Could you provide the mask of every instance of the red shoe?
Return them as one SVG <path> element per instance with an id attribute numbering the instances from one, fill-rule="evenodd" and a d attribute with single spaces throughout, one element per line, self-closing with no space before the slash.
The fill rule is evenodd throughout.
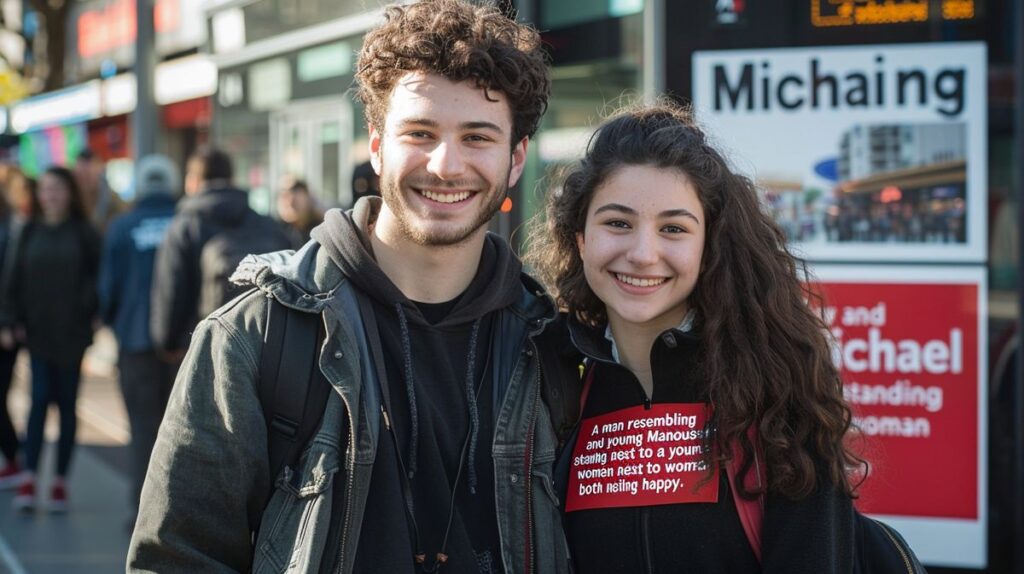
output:
<path id="1" fill-rule="evenodd" d="M 10 462 L 0 469 L 0 490 L 4 490 L 17 488 L 23 482 L 22 469 L 14 462 Z"/>
<path id="2" fill-rule="evenodd" d="M 68 510 L 68 503 L 67 490 L 64 481 L 59 478 L 55 480 L 51 490 L 51 496 L 48 510 L 53 513 L 66 513 Z"/>
<path id="3" fill-rule="evenodd" d="M 14 508 L 21 511 L 28 512 L 34 510 L 36 501 L 35 482 L 33 478 L 25 478 L 19 486 L 12 503 Z"/>

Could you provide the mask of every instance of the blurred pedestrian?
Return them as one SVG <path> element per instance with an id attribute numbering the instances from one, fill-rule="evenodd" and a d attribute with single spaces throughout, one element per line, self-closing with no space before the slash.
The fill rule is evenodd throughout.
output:
<path id="1" fill-rule="evenodd" d="M 380 179 L 373 167 L 371 161 L 368 160 L 354 167 L 352 179 L 352 184 L 353 204 L 363 197 L 372 196 L 380 196 Z"/>
<path id="2" fill-rule="evenodd" d="M 100 315 L 104 322 L 112 327 L 118 343 L 119 380 L 131 428 L 131 470 L 132 486 L 130 501 L 133 511 L 137 510 L 139 497 L 150 455 L 175 376 L 176 366 L 161 360 L 156 355 L 149 332 L 150 296 L 156 251 L 163 239 L 174 215 L 176 199 L 181 186 L 178 169 L 169 158 L 161 155 L 151 155 L 140 159 L 135 184 L 137 202 L 133 209 L 113 220 L 104 241 L 99 278 Z"/>
<path id="3" fill-rule="evenodd" d="M 17 329 L 24 329 L 25 343 L 30 353 L 32 380 L 32 400 L 26 432 L 25 455 L 26 472 L 14 500 L 15 508 L 30 510 L 36 506 L 36 475 L 42 446 L 47 408 L 52 402 L 57 405 L 60 417 L 56 475 L 52 485 L 49 509 L 55 512 L 66 511 L 68 498 L 65 479 L 69 469 L 74 446 L 77 421 L 75 408 L 80 380 L 81 364 L 85 349 L 91 344 L 97 304 L 96 282 L 100 253 L 100 238 L 87 219 L 79 189 L 71 171 L 62 167 L 50 167 L 41 177 L 31 220 L 24 230 L 15 258 L 9 295 L 6 299 L 17 318 Z"/>
<path id="4" fill-rule="evenodd" d="M 277 207 L 278 215 L 283 225 L 283 229 L 294 249 L 299 249 L 309 240 L 312 229 L 324 221 L 324 212 L 312 195 L 306 182 L 300 179 L 287 178 L 279 191 L 277 199 Z"/>
<path id="5" fill-rule="evenodd" d="M 185 190 L 187 197 L 183 200 L 162 244 L 158 249 L 151 296 L 150 331 L 154 346 L 164 359 L 173 362 L 180 361 L 188 345 L 191 333 L 200 319 L 223 304 L 240 291 L 233 288 L 228 279 L 244 255 L 287 249 L 291 246 L 279 226 L 271 219 L 255 212 L 249 207 L 247 192 L 233 186 L 233 167 L 230 157 L 223 151 L 213 148 L 202 148 L 188 160 L 186 168 Z"/>
<path id="6" fill-rule="evenodd" d="M 7 292 L 4 288 L 11 280 L 11 271 L 21 235 L 31 213 L 31 180 L 14 166 L 4 164 L 0 178 L 0 260 L 0 293 Z M 4 457 L 4 463 L 0 470 L 0 489 L 16 488 L 20 483 L 22 470 L 18 457 L 19 443 L 7 405 L 7 396 L 11 385 L 15 363 L 20 346 L 10 328 L 1 328 L 0 333 L 0 449 Z"/>
<path id="7" fill-rule="evenodd" d="M 127 205 L 116 192 L 111 189 L 105 175 L 105 165 L 102 159 L 91 150 L 86 147 L 77 156 L 73 170 L 76 181 L 82 194 L 82 201 L 84 210 L 88 219 L 100 234 L 105 233 L 112 219 L 127 209 Z"/>

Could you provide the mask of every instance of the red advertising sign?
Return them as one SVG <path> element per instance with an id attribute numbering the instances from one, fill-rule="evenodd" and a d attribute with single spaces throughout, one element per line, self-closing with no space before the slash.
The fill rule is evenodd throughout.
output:
<path id="1" fill-rule="evenodd" d="M 818 284 L 827 302 L 825 313 L 835 339 L 834 358 L 842 370 L 845 397 L 854 410 L 855 424 L 863 434 L 862 453 L 870 465 L 869 477 L 860 490 L 859 509 L 872 514 L 978 520 L 979 516 L 979 363 L 979 285 L 975 283 L 914 283 L 826 281 Z"/>
<path id="2" fill-rule="evenodd" d="M 705 404 L 655 404 L 648 409 L 638 405 L 581 421 L 580 434 L 574 449 L 566 505 L 567 512 L 587 509 L 718 501 L 718 471 L 716 467 L 709 480 L 704 459 L 705 425 L 710 412 Z"/>

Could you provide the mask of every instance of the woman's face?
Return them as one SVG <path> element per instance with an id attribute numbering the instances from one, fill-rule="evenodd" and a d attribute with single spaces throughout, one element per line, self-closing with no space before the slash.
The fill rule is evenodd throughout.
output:
<path id="1" fill-rule="evenodd" d="M 50 222 L 59 222 L 67 219 L 70 212 L 71 192 L 63 180 L 53 174 L 45 173 L 40 180 L 38 190 L 38 200 L 43 218 Z"/>
<path id="2" fill-rule="evenodd" d="M 617 169 L 595 191 L 588 208 L 584 230 L 577 234 L 577 244 L 588 283 L 598 298 L 604 302 L 613 331 L 623 327 L 638 327 L 663 330 L 678 326 L 688 310 L 688 299 L 694 288 L 700 271 L 706 228 L 704 213 L 696 188 L 682 171 L 643 165 L 630 165 Z"/>

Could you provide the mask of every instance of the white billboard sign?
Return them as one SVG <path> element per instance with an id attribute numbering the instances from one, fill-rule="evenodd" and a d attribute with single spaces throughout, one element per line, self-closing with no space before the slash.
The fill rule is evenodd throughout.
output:
<path id="1" fill-rule="evenodd" d="M 703 124 L 727 151 L 738 169 L 757 181 L 776 220 L 787 234 L 796 253 L 814 261 L 890 261 L 983 262 L 986 258 L 986 51 L 983 43 L 939 43 L 697 52 L 693 58 L 694 106 Z"/>

